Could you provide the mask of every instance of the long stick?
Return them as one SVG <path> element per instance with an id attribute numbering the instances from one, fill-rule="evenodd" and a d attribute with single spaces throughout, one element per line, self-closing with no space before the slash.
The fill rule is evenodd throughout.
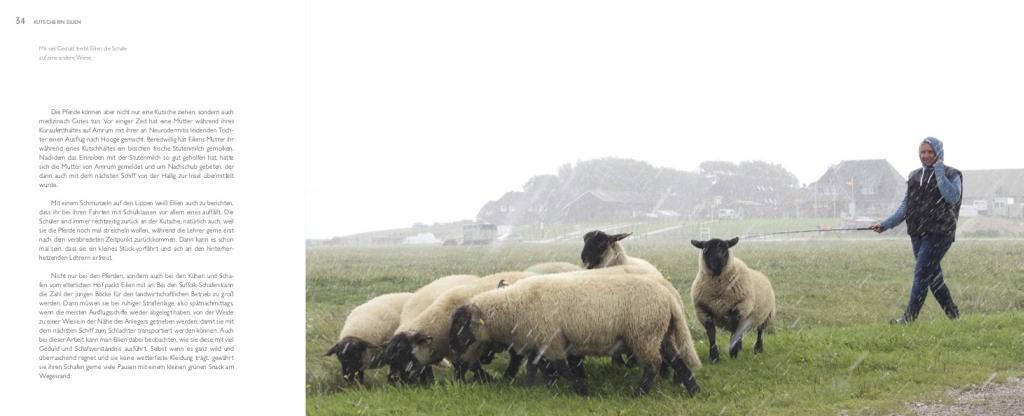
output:
<path id="1" fill-rule="evenodd" d="M 862 231 L 873 230 L 869 227 L 862 227 L 858 228 L 829 229 L 798 230 L 800 231 L 788 231 L 778 232 L 763 234 L 758 234 L 745 236 L 744 238 L 757 238 L 775 235 L 800 233 L 819 232 L 853 231 Z"/>

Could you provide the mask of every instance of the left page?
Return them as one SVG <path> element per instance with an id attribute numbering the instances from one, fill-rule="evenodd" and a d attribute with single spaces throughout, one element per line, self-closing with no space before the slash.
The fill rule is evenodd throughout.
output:
<path id="1" fill-rule="evenodd" d="M 1 408 L 32 414 L 293 414 L 303 410 L 303 193 L 305 144 L 305 9 L 303 3 L 161 2 L 7 2 L 2 6 L 3 116 L 4 157 L 3 254 L 8 272 L 2 301 L 6 335 L 2 348 L 5 385 L 18 387 Z"/>

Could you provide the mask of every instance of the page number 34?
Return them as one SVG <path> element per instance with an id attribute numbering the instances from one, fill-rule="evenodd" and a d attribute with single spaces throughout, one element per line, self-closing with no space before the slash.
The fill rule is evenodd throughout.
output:
<path id="1" fill-rule="evenodd" d="M 25 22 L 25 18 L 23 17 L 16 17 L 16 24 L 24 24 Z"/>

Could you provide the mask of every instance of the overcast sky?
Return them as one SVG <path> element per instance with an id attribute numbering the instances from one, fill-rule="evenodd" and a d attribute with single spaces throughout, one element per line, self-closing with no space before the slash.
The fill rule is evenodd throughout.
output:
<path id="1" fill-rule="evenodd" d="M 761 160 L 786 166 L 804 185 L 817 179 L 831 164 L 854 159 L 888 159 L 902 175 L 917 167 L 917 144 L 930 135 L 946 142 L 946 164 L 962 169 L 1024 168 L 1024 14 L 1019 7 L 986 2 L 858 2 L 832 6 L 823 2 L 747 2 L 469 1 L 409 1 L 335 2 L 316 0 L 310 5 L 309 111 L 307 237 L 320 238 L 427 223 L 472 219 L 484 203 L 520 188 L 532 175 L 555 174 L 561 164 L 611 156 L 643 160 L 655 166 L 694 171 L 703 160 Z"/>

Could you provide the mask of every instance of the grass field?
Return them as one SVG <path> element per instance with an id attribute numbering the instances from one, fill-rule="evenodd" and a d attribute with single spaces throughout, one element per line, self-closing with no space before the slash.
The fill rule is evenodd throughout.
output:
<path id="1" fill-rule="evenodd" d="M 648 259 L 670 277 L 688 305 L 688 317 L 704 367 L 694 372 L 704 391 L 692 398 L 666 380 L 659 379 L 649 397 L 635 399 L 629 394 L 640 378 L 640 370 L 612 367 L 608 358 L 587 358 L 588 378 L 594 397 L 576 397 L 566 386 L 525 388 L 517 382 L 486 385 L 452 383 L 450 371 L 437 371 L 437 384 L 430 388 L 389 386 L 383 381 L 386 369 L 368 371 L 369 388 L 342 388 L 340 366 L 335 358 L 322 356 L 333 343 L 348 311 L 378 294 L 413 290 L 439 276 L 458 273 L 484 274 L 521 269 L 540 261 L 578 261 L 581 244 L 518 245 L 475 247 L 310 248 L 307 252 L 307 413 L 313 415 L 352 414 L 631 414 L 839 414 L 884 414 L 906 412 L 905 403 L 915 400 L 940 400 L 947 389 L 1001 380 L 1024 372 L 1024 241 L 957 241 L 943 262 L 947 282 L 964 316 L 960 321 L 948 321 L 930 296 L 918 322 L 908 327 L 889 326 L 886 322 L 901 313 L 910 287 L 913 263 L 908 239 L 870 241 L 837 240 L 773 242 L 741 241 L 733 253 L 772 278 L 778 302 L 774 333 L 766 335 L 764 354 L 751 355 L 753 339 L 749 336 L 739 358 L 707 363 L 707 342 L 703 330 L 694 319 L 688 291 L 697 269 L 697 251 L 690 244 L 625 240 L 629 254 Z M 504 358 L 489 366 L 494 375 L 504 368 Z M 728 333 L 719 330 L 719 345 L 727 342 Z"/>

